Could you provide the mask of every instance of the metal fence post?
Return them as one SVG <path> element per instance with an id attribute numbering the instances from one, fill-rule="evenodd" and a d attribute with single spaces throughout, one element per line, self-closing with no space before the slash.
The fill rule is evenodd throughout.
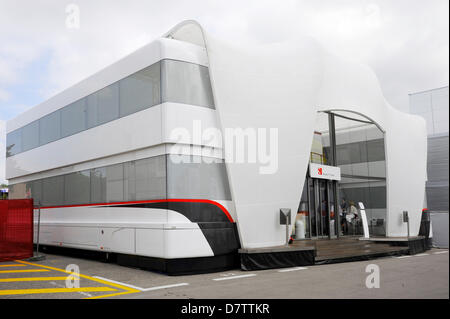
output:
<path id="1" fill-rule="evenodd" d="M 37 254 L 39 254 L 39 245 L 40 229 L 40 222 L 41 208 L 41 204 L 39 200 L 38 205 L 38 218 L 37 235 Z"/>
<path id="2" fill-rule="evenodd" d="M 45 255 L 39 254 L 40 227 L 40 223 L 41 207 L 41 203 L 42 202 L 38 201 L 38 216 L 37 227 L 36 250 L 36 254 L 32 257 L 27 260 L 32 261 L 36 261 L 43 260 L 45 259 Z M 34 228 L 34 217 L 33 219 L 33 230 Z M 34 212 L 34 206 L 33 208 L 33 214 Z"/>

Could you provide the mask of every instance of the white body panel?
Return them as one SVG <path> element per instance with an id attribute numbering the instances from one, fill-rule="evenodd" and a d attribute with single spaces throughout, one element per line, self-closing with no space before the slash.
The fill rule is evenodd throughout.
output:
<path id="1" fill-rule="evenodd" d="M 193 136 L 193 120 L 200 121 L 204 127 L 217 128 L 215 109 L 179 103 L 166 102 L 129 115 L 32 149 L 7 158 L 6 163 L 6 174 L 11 184 L 24 182 L 166 154 L 180 154 L 172 149 L 171 144 L 186 142 L 170 135 L 175 128 L 183 127 Z M 93 206 L 41 208 L 40 229 L 40 243 L 46 245 L 102 251 L 170 259 L 177 258 L 214 256 L 212 249 L 198 225 L 189 221 L 186 217 L 175 211 L 163 209 L 135 208 L 117 208 Z M 162 38 L 155 41 L 81 82 L 22 114 L 6 124 L 8 133 L 121 79 L 162 59 L 173 59 L 208 66 L 205 48 L 184 42 Z M 182 154 L 201 155 L 202 144 L 182 151 Z M 231 215 L 235 216 L 233 205 L 231 201 L 216 201 L 227 208 Z M 208 148 L 214 147 L 213 157 L 221 157 L 220 144 L 209 143 Z M 35 210 L 35 243 L 37 238 L 37 210 Z"/>
<path id="2" fill-rule="evenodd" d="M 139 208 L 125 208 L 89 206 L 91 207 L 70 207 L 41 209 L 40 232 L 39 243 L 45 245 L 93 250 L 162 258 L 208 257 L 214 255 L 206 239 L 196 223 L 192 223 L 184 216 L 174 211 L 161 209 Z M 36 209 L 35 218 L 35 243 L 37 240 L 37 219 L 38 215 Z"/>

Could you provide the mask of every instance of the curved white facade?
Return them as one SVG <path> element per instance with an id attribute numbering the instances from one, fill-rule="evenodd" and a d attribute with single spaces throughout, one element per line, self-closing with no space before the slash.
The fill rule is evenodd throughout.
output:
<path id="1" fill-rule="evenodd" d="M 187 21 L 177 26 L 165 36 L 197 44 L 204 44 L 208 54 L 210 74 L 218 117 L 222 128 L 253 127 L 278 128 L 278 172 L 270 175 L 260 175 L 257 164 L 248 163 L 242 164 L 226 163 L 237 216 L 237 221 L 243 247 L 260 247 L 284 244 L 284 227 L 278 225 L 279 208 L 291 208 L 292 213 L 296 212 L 298 200 L 308 163 L 315 118 L 318 111 L 329 110 L 343 110 L 358 113 L 375 122 L 385 133 L 387 188 L 387 236 L 407 236 L 407 226 L 402 221 L 402 211 L 407 210 L 410 216 L 411 235 L 418 235 L 423 204 L 426 175 L 426 132 L 425 121 L 419 117 L 403 113 L 390 106 L 383 97 L 377 78 L 369 68 L 331 55 L 310 38 L 300 38 L 293 42 L 249 47 L 235 46 L 212 37 L 195 22 Z"/>

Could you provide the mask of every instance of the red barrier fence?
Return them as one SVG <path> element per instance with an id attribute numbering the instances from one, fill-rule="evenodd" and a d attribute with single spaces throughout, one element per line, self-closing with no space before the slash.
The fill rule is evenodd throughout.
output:
<path id="1" fill-rule="evenodd" d="M 28 258 L 33 256 L 33 199 L 16 199 L 14 200 L 0 200 L 0 262 L 3 261 Z"/>

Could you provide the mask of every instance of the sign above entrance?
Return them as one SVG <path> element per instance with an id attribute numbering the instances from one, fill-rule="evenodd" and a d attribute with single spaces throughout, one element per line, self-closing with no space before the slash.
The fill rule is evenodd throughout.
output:
<path id="1" fill-rule="evenodd" d="M 339 167 L 323 165 L 322 164 L 310 163 L 310 177 L 315 178 L 333 180 L 341 180 L 341 172 Z"/>

